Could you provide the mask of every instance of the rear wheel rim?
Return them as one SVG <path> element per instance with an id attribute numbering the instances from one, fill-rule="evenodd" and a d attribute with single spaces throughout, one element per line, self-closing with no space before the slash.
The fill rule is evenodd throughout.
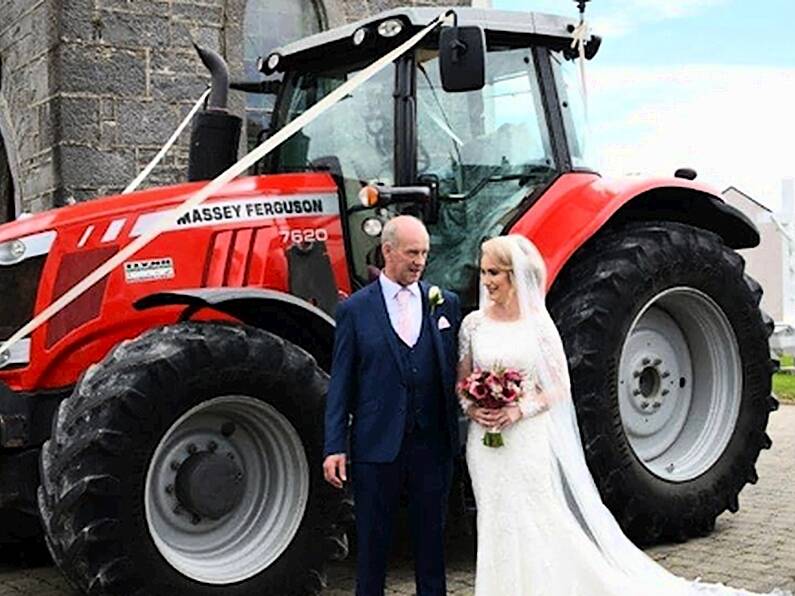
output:
<path id="1" fill-rule="evenodd" d="M 690 287 L 675 287 L 658 294 L 643 307 L 629 329 L 621 354 L 618 379 L 619 407 L 625 434 L 635 454 L 646 468 L 660 478 L 674 482 L 684 482 L 700 476 L 719 460 L 733 434 L 739 413 L 742 389 L 741 359 L 736 338 L 728 319 L 720 307 L 705 293 Z"/>
<path id="2" fill-rule="evenodd" d="M 294 426 L 271 405 L 248 396 L 230 395 L 209 400 L 193 408 L 177 420 L 163 436 L 150 461 L 145 488 L 145 509 L 149 532 L 160 553 L 172 567 L 190 579 L 207 584 L 226 585 L 247 580 L 268 568 L 289 546 L 297 532 L 306 510 L 309 492 L 309 467 L 300 437 Z M 179 468 L 191 454 L 204 450 L 223 455 L 233 460 L 243 473 L 245 486 L 244 496 L 234 509 L 218 520 L 200 519 L 182 506 L 175 493 L 174 484 Z"/>

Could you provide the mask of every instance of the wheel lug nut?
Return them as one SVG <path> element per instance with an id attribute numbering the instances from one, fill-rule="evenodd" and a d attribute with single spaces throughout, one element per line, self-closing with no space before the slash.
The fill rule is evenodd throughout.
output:
<path id="1" fill-rule="evenodd" d="M 634 391 L 633 389 L 633 396 L 637 396 L 641 394 L 641 391 L 639 389 L 635 389 Z"/>
<path id="2" fill-rule="evenodd" d="M 649 406 L 649 402 L 644 401 L 644 402 L 641 403 L 641 408 L 643 409 L 647 409 Z"/>
<path id="3" fill-rule="evenodd" d="M 642 363 L 643 365 L 647 365 L 651 363 L 651 360 L 648 358 L 643 358 Z"/>
<path id="4" fill-rule="evenodd" d="M 661 395 L 663 395 L 664 396 L 669 394 L 669 390 L 667 389 L 663 389 L 661 393 Z"/>
<path id="5" fill-rule="evenodd" d="M 236 430 L 236 425 L 232 422 L 225 422 L 221 427 L 221 432 L 224 437 L 230 437 Z"/>
<path id="6" fill-rule="evenodd" d="M 653 365 L 657 366 L 658 365 L 662 363 L 661 359 L 657 358 L 656 357 L 653 361 Z"/>
<path id="7" fill-rule="evenodd" d="M 181 463 L 175 460 L 173 461 L 172 461 L 170 465 L 171 469 L 175 471 L 179 469 Z"/>
<path id="8" fill-rule="evenodd" d="M 180 505 L 176 505 L 173 510 L 173 513 L 178 516 L 182 514 L 183 510 L 181 506 Z"/>
<path id="9" fill-rule="evenodd" d="M 174 486 L 170 484 L 166 486 L 165 491 L 168 495 L 173 494 L 174 490 Z"/>
<path id="10" fill-rule="evenodd" d="M 187 451 L 192 455 L 196 453 L 198 449 L 197 449 L 196 445 L 191 443 L 187 447 Z"/>
<path id="11" fill-rule="evenodd" d="M 217 450 L 218 446 L 216 442 L 214 441 L 210 441 L 207 446 L 207 447 L 210 452 L 214 452 Z"/>
<path id="12" fill-rule="evenodd" d="M 227 458 L 234 461 L 235 457 L 234 453 L 230 452 L 228 453 L 227 454 Z"/>
<path id="13" fill-rule="evenodd" d="M 194 525 L 198 525 L 201 521 L 201 517 L 195 514 L 194 514 L 191 519 L 191 523 Z"/>
<path id="14" fill-rule="evenodd" d="M 641 373 L 640 371 L 636 370 L 634 371 L 633 372 L 633 377 L 636 378 L 640 377 Z"/>
<path id="15" fill-rule="evenodd" d="M 665 370 L 662 374 L 661 373 L 662 378 L 668 378 L 670 375 L 670 371 Z"/>
<path id="16" fill-rule="evenodd" d="M 653 404 L 653 408 L 656 409 L 660 408 L 662 404 L 660 403 L 662 402 L 654 402 Z"/>

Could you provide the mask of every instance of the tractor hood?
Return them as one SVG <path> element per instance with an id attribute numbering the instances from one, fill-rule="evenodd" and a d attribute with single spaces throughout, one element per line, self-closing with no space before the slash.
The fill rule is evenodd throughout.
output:
<path id="1" fill-rule="evenodd" d="M 0 226 L 0 244 L 13 240 L 77 225 L 88 226 L 105 222 L 124 222 L 115 224 L 117 237 L 122 237 L 121 232 L 125 231 L 131 236 L 136 236 L 159 217 L 166 208 L 178 206 L 207 183 L 195 182 L 144 190 L 124 195 L 109 196 L 28 216 Z M 261 176 L 240 178 L 229 184 L 198 207 L 201 218 L 202 208 L 211 207 L 214 201 L 233 198 L 268 201 L 275 201 L 283 195 L 307 195 L 336 193 L 337 189 L 331 177 L 325 174 L 309 173 Z M 228 208 L 226 214 L 222 210 L 220 215 L 210 212 L 209 218 L 216 218 L 216 223 L 223 223 L 223 219 L 246 218 L 246 212 L 230 213 Z M 248 215 L 252 220 L 258 215 L 280 215 L 275 211 L 255 208 Z M 107 228 L 96 232 L 107 233 Z M 192 224 L 194 218 L 189 214 Z M 281 209 L 274 203 L 276 210 Z"/>

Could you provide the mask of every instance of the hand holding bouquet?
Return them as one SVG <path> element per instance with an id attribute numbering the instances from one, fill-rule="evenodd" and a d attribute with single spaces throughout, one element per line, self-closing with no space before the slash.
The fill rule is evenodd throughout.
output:
<path id="1" fill-rule="evenodd" d="M 460 396 L 475 402 L 478 407 L 496 410 L 508 405 L 515 405 L 522 396 L 522 390 L 521 386 L 523 378 L 522 373 L 514 369 L 497 368 L 490 371 L 476 369 L 469 376 L 458 383 L 457 390 Z M 496 430 L 486 431 L 483 440 L 483 444 L 489 447 L 500 447 L 504 445 L 502 434 Z"/>

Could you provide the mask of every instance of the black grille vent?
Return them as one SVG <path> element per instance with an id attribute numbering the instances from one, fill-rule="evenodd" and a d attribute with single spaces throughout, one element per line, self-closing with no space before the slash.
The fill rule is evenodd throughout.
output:
<path id="1" fill-rule="evenodd" d="M 10 266 L 0 266 L 0 339 L 7 339 L 33 317 L 38 286 L 46 255 L 42 255 L 37 257 L 29 258 L 18 264 Z"/>

